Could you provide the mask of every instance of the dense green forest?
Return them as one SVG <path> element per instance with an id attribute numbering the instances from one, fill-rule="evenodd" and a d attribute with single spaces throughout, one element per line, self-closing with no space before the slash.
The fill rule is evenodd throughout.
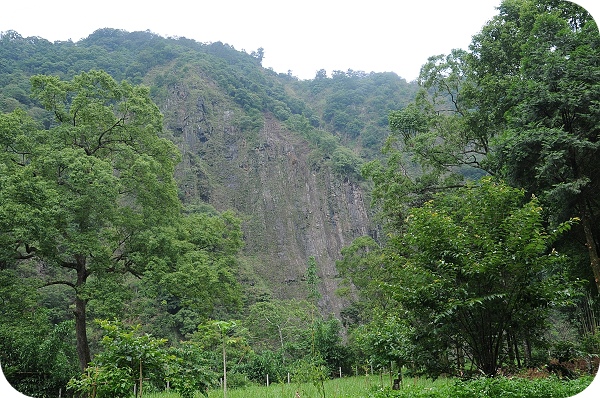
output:
<path id="1" fill-rule="evenodd" d="M 600 34 L 595 20 L 576 4 L 554 0 L 504 0 L 495 17 L 474 34 L 469 48 L 429 57 L 415 83 L 391 73 L 319 70 L 311 81 L 263 68 L 264 49 L 242 52 L 228 45 L 105 28 L 78 42 L 54 42 L 9 31 L 0 33 L 0 364 L 7 379 L 21 392 L 36 397 L 63 396 L 126 397 L 167 388 L 187 398 L 217 387 L 228 388 L 292 378 L 321 386 L 330 377 L 388 371 L 397 387 L 405 376 L 468 379 L 502 376 L 577 378 L 597 373 L 600 354 L 600 196 Z M 377 396 L 397 396 L 391 385 Z"/>

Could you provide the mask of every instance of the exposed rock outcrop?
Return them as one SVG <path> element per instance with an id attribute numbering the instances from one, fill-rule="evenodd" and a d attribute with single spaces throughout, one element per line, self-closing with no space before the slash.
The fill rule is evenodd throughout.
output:
<path id="1" fill-rule="evenodd" d="M 308 143 L 300 135 L 288 130 L 272 115 L 266 114 L 249 128 L 242 120 L 248 116 L 233 104 L 206 88 L 211 84 L 196 76 L 171 88 L 167 99 L 161 106 L 168 126 L 185 155 L 178 174 L 184 201 L 193 202 L 195 197 L 205 199 L 218 210 L 234 209 L 243 221 L 242 226 L 245 238 L 244 255 L 252 265 L 253 270 L 266 284 L 276 298 L 306 297 L 307 288 L 304 278 L 309 257 L 315 256 L 320 278 L 321 299 L 319 305 L 324 314 L 332 313 L 339 314 L 343 304 L 342 299 L 335 294 L 339 282 L 334 262 L 340 258 L 340 250 L 355 238 L 370 233 L 369 211 L 363 190 L 357 182 L 335 173 L 317 156 Z"/>

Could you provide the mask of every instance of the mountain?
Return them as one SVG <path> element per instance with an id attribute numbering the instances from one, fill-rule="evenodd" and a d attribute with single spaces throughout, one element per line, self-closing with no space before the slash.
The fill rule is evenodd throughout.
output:
<path id="1" fill-rule="evenodd" d="M 314 256 L 318 267 L 321 295 L 319 306 L 323 313 L 340 314 L 344 302 L 336 293 L 338 282 L 335 264 L 341 249 L 359 236 L 378 234 L 369 203 L 369 183 L 360 177 L 360 164 L 376 157 L 387 134 L 387 115 L 390 110 L 401 108 L 415 97 L 417 86 L 392 73 L 368 73 L 357 71 L 333 71 L 330 77 L 321 69 L 312 80 L 300 80 L 290 74 L 279 74 L 260 65 L 265 51 L 259 48 L 249 54 L 222 43 L 201 43 L 185 38 L 165 38 L 149 32 L 130 32 L 102 28 L 79 42 L 51 42 L 39 37 L 23 37 L 14 31 L 2 32 L 0 39 L 0 111 L 7 112 L 21 106 L 41 120 L 48 117 L 29 97 L 29 77 L 35 74 L 51 74 L 66 79 L 89 69 L 103 69 L 119 81 L 124 79 L 149 86 L 154 99 L 164 116 L 165 134 L 177 144 L 184 157 L 176 172 L 181 201 L 188 206 L 211 206 L 220 211 L 231 209 L 242 219 L 245 244 L 241 258 L 240 280 L 246 289 L 247 305 L 268 296 L 279 298 L 306 297 L 305 275 L 309 258 Z"/>

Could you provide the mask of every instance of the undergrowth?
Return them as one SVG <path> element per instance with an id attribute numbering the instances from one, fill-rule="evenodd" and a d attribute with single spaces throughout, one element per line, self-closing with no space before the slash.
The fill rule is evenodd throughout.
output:
<path id="1" fill-rule="evenodd" d="M 571 397 L 585 390 L 593 380 L 593 376 L 585 376 L 572 380 L 567 380 L 552 376 L 544 378 L 532 379 L 513 377 L 482 378 L 466 381 L 455 379 L 438 379 L 434 381 L 427 379 L 416 379 L 406 378 L 400 390 L 392 390 L 388 387 L 386 378 L 374 377 L 358 377 L 329 380 L 325 382 L 325 397 L 330 398 L 509 398 L 564 398 Z M 322 398 L 322 393 L 310 383 L 298 383 L 284 384 L 274 383 L 268 387 L 255 385 L 242 388 L 231 389 L 227 391 L 227 398 L 292 398 L 296 397 L 307 398 Z M 144 398 L 178 398 L 178 394 L 170 393 L 144 394 Z M 223 398 L 223 391 L 213 390 L 209 392 L 208 398 Z M 198 393 L 195 398 L 205 397 Z"/>
<path id="2" fill-rule="evenodd" d="M 498 377 L 494 378 L 483 378 L 466 381 L 457 380 L 452 383 L 435 385 L 427 388 L 407 384 L 399 390 L 394 391 L 388 388 L 380 389 L 371 393 L 368 397 L 374 398 L 489 398 L 567 398 L 582 392 L 593 380 L 593 376 L 586 376 L 573 380 L 563 380 L 556 377 L 551 377 L 535 379 L 515 378 Z"/>

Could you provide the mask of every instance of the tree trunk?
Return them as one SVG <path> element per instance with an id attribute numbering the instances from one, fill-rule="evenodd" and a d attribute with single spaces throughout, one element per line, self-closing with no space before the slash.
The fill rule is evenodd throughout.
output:
<path id="1" fill-rule="evenodd" d="M 592 222 L 591 217 L 586 210 L 582 217 L 582 222 L 586 240 L 586 245 L 588 249 L 591 267 L 593 272 L 594 278 L 598 292 L 600 292 L 600 256 L 598 252 L 598 246 L 597 246 L 592 227 Z"/>
<path id="2" fill-rule="evenodd" d="M 222 336 L 223 340 L 222 345 L 222 349 L 223 369 L 223 398 L 227 398 L 227 375 L 226 354 L 226 345 L 225 340 L 226 336 L 223 334 Z"/>
<path id="3" fill-rule="evenodd" d="M 277 326 L 278 330 L 281 348 L 282 362 L 283 363 L 285 363 L 285 348 L 283 336 L 281 327 L 279 325 Z"/>
<path id="4" fill-rule="evenodd" d="M 514 338 L 513 342 L 516 359 L 517 367 L 520 368 L 521 368 L 521 362 L 518 345 L 518 341 L 517 338 Z"/>
<path id="5" fill-rule="evenodd" d="M 532 366 L 532 349 L 530 341 L 529 336 L 526 336 L 525 339 L 525 354 L 526 366 Z"/>
<path id="6" fill-rule="evenodd" d="M 402 371 L 402 363 L 399 361 L 397 361 L 397 365 L 398 369 L 397 378 L 393 380 L 392 386 L 392 390 L 399 390 L 401 387 L 403 382 Z"/>
<path id="7" fill-rule="evenodd" d="M 76 342 L 77 353 L 79 361 L 80 368 L 83 372 L 91 360 L 91 357 L 87 338 L 86 323 L 86 301 L 76 296 L 75 301 L 75 308 L 74 312 L 75 316 Z"/>
<path id="8" fill-rule="evenodd" d="M 84 286 L 88 275 L 88 272 L 84 264 L 86 263 L 80 264 L 77 270 L 77 277 L 75 301 L 75 308 L 74 312 L 75 318 L 76 340 L 76 347 L 81 371 L 83 372 L 91 360 L 91 356 L 87 336 L 86 307 L 87 301 L 81 298 L 79 290 Z"/>
<path id="9" fill-rule="evenodd" d="M 509 361 L 510 365 L 514 365 L 516 358 L 513 341 L 513 337 L 511 332 L 507 330 L 506 337 L 506 342 Z"/>
<path id="10" fill-rule="evenodd" d="M 139 365 L 139 397 L 141 398 L 142 396 L 142 384 L 143 380 L 142 365 L 142 358 L 140 358 Z"/>

